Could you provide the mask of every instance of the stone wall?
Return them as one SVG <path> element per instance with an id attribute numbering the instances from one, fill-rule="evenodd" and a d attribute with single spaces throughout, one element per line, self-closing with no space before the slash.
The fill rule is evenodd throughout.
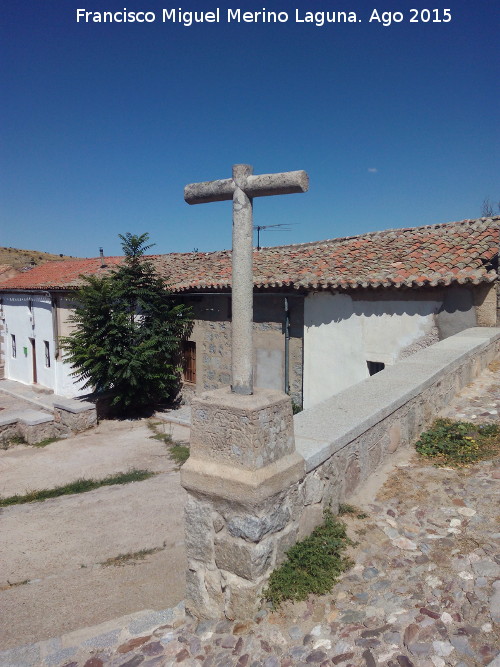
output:
<path id="1" fill-rule="evenodd" d="M 8 443 L 12 438 L 21 437 L 30 445 L 36 444 L 46 439 L 65 437 L 79 433 L 97 425 L 97 413 L 95 405 L 84 401 L 77 406 L 71 401 L 63 402 L 55 403 L 51 412 L 34 409 L 25 409 L 17 411 L 10 411 L 6 416 L 2 417 L 0 412 L 0 443 Z"/>
<path id="2" fill-rule="evenodd" d="M 257 610 L 261 593 L 271 572 L 282 560 L 287 549 L 310 532 L 321 521 L 323 510 L 330 506 L 334 512 L 397 448 L 411 446 L 449 400 L 500 354 L 500 329 L 472 328 L 425 349 L 294 417 L 295 438 L 290 426 L 291 400 L 280 392 L 258 393 L 250 397 L 236 397 L 228 392 L 208 392 L 193 401 L 193 447 L 191 457 L 182 469 L 182 482 L 189 494 L 186 508 L 187 588 L 187 608 L 197 617 L 250 618 Z M 275 448 L 269 447 L 268 437 L 275 441 Z"/>
<path id="3" fill-rule="evenodd" d="M 309 484 L 315 489 L 316 497 L 306 512 L 314 521 L 321 515 L 320 508 L 332 503 L 333 507 L 348 498 L 376 468 L 400 447 L 410 446 L 433 420 L 440 409 L 447 405 L 456 394 L 488 365 L 500 352 L 500 330 L 491 328 L 472 328 L 415 353 L 410 357 L 319 404 L 294 416 L 296 450 L 304 457 Z M 311 521 L 303 519 L 310 526 Z"/>

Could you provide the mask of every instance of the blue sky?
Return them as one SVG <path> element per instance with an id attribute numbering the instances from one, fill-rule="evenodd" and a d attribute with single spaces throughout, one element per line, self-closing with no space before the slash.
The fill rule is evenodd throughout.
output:
<path id="1" fill-rule="evenodd" d="M 257 173 L 306 169 L 311 180 L 308 194 L 255 199 L 254 224 L 290 224 L 288 231 L 262 233 L 263 245 L 297 243 L 386 229 L 479 217 L 483 198 L 500 199 L 500 114 L 498 36 L 500 5 L 490 1 L 420 1 L 332 3 L 320 0 L 290 2 L 205 2 L 169 4 L 167 0 L 23 0 L 5 4 L 1 15 L 0 130 L 1 138 L 0 245 L 82 256 L 120 253 L 118 234 L 149 232 L 157 252 L 213 250 L 231 247 L 231 203 L 225 202 L 188 206 L 183 200 L 183 186 L 190 182 L 230 177 L 232 163 L 250 163 Z M 128 11 L 155 11 L 155 23 L 76 23 L 76 10 L 117 11 L 126 7 Z M 163 8 L 180 8 L 186 11 L 210 11 L 220 7 L 221 22 L 186 26 L 161 20 Z M 287 11 L 288 23 L 227 23 L 227 7 L 244 11 Z M 358 22 L 318 25 L 295 22 L 295 9 L 303 19 L 306 11 L 355 11 Z M 387 26 L 369 20 L 373 10 L 402 12 L 404 21 Z M 410 22 L 411 16 L 432 8 L 431 18 L 445 18 L 444 9 L 450 10 L 451 22 Z"/>

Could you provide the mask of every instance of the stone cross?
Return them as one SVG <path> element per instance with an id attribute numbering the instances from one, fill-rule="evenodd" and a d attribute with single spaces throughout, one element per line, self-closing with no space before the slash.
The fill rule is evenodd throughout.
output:
<path id="1" fill-rule="evenodd" d="M 232 373 L 231 389 L 233 393 L 248 395 L 253 394 L 253 348 L 252 339 L 253 317 L 253 273 L 252 269 L 253 249 L 253 197 L 307 192 L 309 181 L 307 173 L 302 170 L 282 173 L 254 175 L 252 165 L 238 164 L 232 167 L 232 178 L 191 184 L 184 187 L 184 199 L 189 204 L 195 204 L 229 200 L 233 200 L 232 271 L 232 351 L 231 355 Z"/>

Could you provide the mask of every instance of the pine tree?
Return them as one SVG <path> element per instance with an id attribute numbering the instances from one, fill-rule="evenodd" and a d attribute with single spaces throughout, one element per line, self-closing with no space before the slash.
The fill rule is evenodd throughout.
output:
<path id="1" fill-rule="evenodd" d="M 112 404 L 119 414 L 132 413 L 151 404 L 174 399 L 180 388 L 180 350 L 182 342 L 189 334 L 192 326 L 191 311 L 171 294 L 165 281 L 157 275 L 151 262 L 144 258 L 145 252 L 153 246 L 145 244 L 149 238 L 148 233 L 138 236 L 129 233 L 120 236 L 125 257 L 124 263 L 116 270 L 103 277 L 88 276 L 78 295 L 78 304 L 71 319 L 74 330 L 63 342 L 67 360 L 73 367 L 73 376 L 84 381 L 84 387 L 97 393 L 111 392 Z"/>

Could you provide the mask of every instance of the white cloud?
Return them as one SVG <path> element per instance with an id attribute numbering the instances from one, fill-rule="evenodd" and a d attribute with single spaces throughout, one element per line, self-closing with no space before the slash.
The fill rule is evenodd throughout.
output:
<path id="1" fill-rule="evenodd" d="M 368 168 L 368 172 L 373 173 L 377 173 L 379 169 L 371 167 L 373 168 Z"/>

